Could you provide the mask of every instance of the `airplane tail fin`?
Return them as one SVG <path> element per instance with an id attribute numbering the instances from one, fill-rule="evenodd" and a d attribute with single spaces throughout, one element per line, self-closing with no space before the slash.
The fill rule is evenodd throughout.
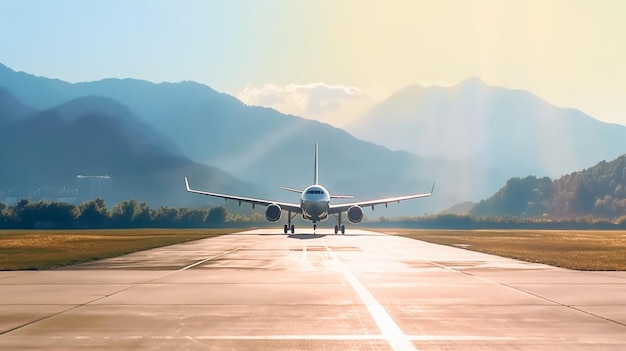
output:
<path id="1" fill-rule="evenodd" d="M 317 185 L 319 184 L 318 177 L 318 144 L 316 141 L 315 146 L 315 155 L 314 174 L 314 184 Z"/>

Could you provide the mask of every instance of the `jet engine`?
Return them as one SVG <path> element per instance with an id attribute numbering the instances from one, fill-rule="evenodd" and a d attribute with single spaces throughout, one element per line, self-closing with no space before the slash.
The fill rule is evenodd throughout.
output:
<path id="1" fill-rule="evenodd" d="M 352 206 L 347 210 L 347 214 L 348 220 L 352 223 L 358 223 L 362 221 L 363 217 L 363 211 L 361 207 L 357 206 Z"/>
<path id="2" fill-rule="evenodd" d="M 267 206 L 265 213 L 266 219 L 271 222 L 275 222 L 280 220 L 282 212 L 281 208 L 279 205 L 275 204 L 270 204 L 272 205 Z"/>

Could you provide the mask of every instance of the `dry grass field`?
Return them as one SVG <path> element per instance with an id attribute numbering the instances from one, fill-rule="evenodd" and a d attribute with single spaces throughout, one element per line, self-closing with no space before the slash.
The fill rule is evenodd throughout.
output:
<path id="1" fill-rule="evenodd" d="M 227 229 L 122 229 L 118 230 L 0 230 L 0 270 L 36 270 L 53 268 L 116 256 L 138 251 L 226 234 L 236 231 Z"/>
<path id="2" fill-rule="evenodd" d="M 537 230 L 433 230 L 399 229 L 392 232 L 397 235 L 439 244 L 462 247 L 471 250 L 533 262 L 541 263 L 578 270 L 615 270 L 622 271 L 626 270 L 626 231 L 579 231 Z"/>
<path id="3" fill-rule="evenodd" d="M 626 270 L 626 231 L 563 231 L 541 230 L 435 230 L 397 229 L 392 231 L 395 235 L 482 252 L 528 261 L 579 270 Z M 231 233 L 240 230 L 234 229 L 122 229 L 114 230 L 0 230 L 0 270 L 48 269 L 116 256 L 138 251 Z"/>

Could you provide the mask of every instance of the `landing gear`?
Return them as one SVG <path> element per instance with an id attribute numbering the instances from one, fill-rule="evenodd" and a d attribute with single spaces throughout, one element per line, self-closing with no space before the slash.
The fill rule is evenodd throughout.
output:
<path id="1" fill-rule="evenodd" d="M 291 234 L 294 234 L 295 232 L 295 227 L 292 223 L 291 225 L 291 220 L 295 217 L 296 213 L 292 216 L 291 212 L 288 212 L 288 217 L 287 215 L 288 221 L 288 223 L 284 225 L 284 233 L 287 234 L 290 230 Z"/>
<path id="2" fill-rule="evenodd" d="M 334 233 L 337 234 L 340 230 L 342 234 L 345 234 L 345 225 L 342 225 L 341 222 L 341 213 L 339 213 L 336 217 L 338 221 L 338 225 L 335 225 L 334 229 Z"/>
<path id="3" fill-rule="evenodd" d="M 342 226 L 335 225 L 335 229 L 334 233 L 337 234 L 338 234 L 340 230 L 342 234 L 345 234 L 345 225 L 340 225 Z"/>

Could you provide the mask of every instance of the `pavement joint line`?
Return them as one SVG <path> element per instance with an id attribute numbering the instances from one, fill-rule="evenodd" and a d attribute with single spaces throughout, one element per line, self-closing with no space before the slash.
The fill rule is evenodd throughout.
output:
<path id="1" fill-rule="evenodd" d="M 212 260 L 226 255 L 238 251 L 244 247 L 237 247 L 237 248 L 217 254 L 207 258 L 198 261 L 194 263 L 179 269 L 167 272 L 154 278 L 141 282 L 135 284 L 131 286 L 111 294 L 92 301 L 86 304 L 90 304 L 98 301 L 98 300 L 106 298 L 116 294 L 127 290 L 140 285 L 148 284 L 163 278 L 176 273 L 182 272 Z"/>
<path id="2" fill-rule="evenodd" d="M 492 281 L 496 284 L 516 290 L 530 295 L 544 300 L 545 301 L 550 302 L 559 306 L 571 309 L 590 316 L 614 323 L 618 325 L 626 327 L 626 323 L 625 323 L 587 311 L 577 307 L 559 302 L 531 292 L 518 287 L 503 283 Z M 472 276 L 474 275 L 468 273 L 462 272 Z"/>
<path id="3" fill-rule="evenodd" d="M 493 284 L 509 288 L 532 296 L 553 304 L 586 314 L 593 317 L 617 324 L 622 326 L 626 326 L 626 324 L 606 317 L 601 316 L 574 306 L 565 304 L 560 302 L 532 292 L 523 289 L 512 285 L 496 281 L 487 278 L 481 277 L 471 273 L 463 271 L 450 268 L 451 269 L 465 275 Z"/>
<path id="4" fill-rule="evenodd" d="M 464 271 L 443 265 L 420 257 L 411 252 L 407 253 L 420 260 L 451 271 L 478 279 L 491 284 L 498 285 L 512 289 L 532 296 L 553 304 L 570 309 L 597 318 L 626 327 L 626 323 L 601 316 L 574 306 L 565 304 L 531 292 L 518 287 L 486 278 Z M 399 253 L 407 254 L 405 251 L 392 247 L 387 247 Z"/>
<path id="5" fill-rule="evenodd" d="M 177 270 L 177 272 L 181 272 L 187 270 L 204 263 L 209 261 L 226 255 L 237 251 L 243 248 L 241 247 L 240 247 L 235 248 L 235 249 L 218 254 L 199 261 Z"/>
<path id="6" fill-rule="evenodd" d="M 0 336 L 28 326 L 50 318 L 52 318 L 64 314 L 68 312 L 94 303 L 104 299 L 128 290 L 141 285 L 148 284 L 157 280 L 178 272 L 181 272 L 211 260 L 231 253 L 239 250 L 244 247 L 237 247 L 237 248 L 215 255 L 174 271 L 171 271 L 157 277 L 130 285 L 122 289 L 81 304 L 76 304 L 69 308 L 29 322 L 0 332 Z"/>
<path id="7" fill-rule="evenodd" d="M 380 303 L 376 299 L 351 271 L 327 245 L 326 249 L 337 266 L 336 268 L 341 272 L 352 287 L 357 293 L 367 308 L 371 316 L 382 333 L 383 338 L 388 342 L 392 349 L 397 351 L 402 350 L 417 350 L 406 335 L 402 331 Z"/>

